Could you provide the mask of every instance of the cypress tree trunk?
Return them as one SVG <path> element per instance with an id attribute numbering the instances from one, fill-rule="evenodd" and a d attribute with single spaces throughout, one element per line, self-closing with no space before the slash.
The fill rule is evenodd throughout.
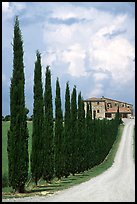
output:
<path id="1" fill-rule="evenodd" d="M 55 107 L 55 141 L 54 139 L 55 143 L 55 174 L 58 179 L 59 179 L 63 176 L 64 170 L 64 148 L 63 144 L 64 145 L 63 128 L 63 117 L 61 107 L 60 89 L 59 82 L 59 81 L 57 77 L 56 86 L 56 90 Z"/>
<path id="2" fill-rule="evenodd" d="M 33 117 L 33 126 L 32 139 L 32 143 L 31 162 L 31 169 L 32 177 L 35 181 L 35 182 L 37 186 L 37 181 L 41 178 L 42 174 L 43 166 L 43 157 L 42 153 L 43 149 L 43 96 L 42 81 L 42 77 L 41 57 L 39 52 L 37 50 L 36 57 L 37 55 L 37 59 L 35 63 L 34 78 L 34 98 Z"/>
<path id="3" fill-rule="evenodd" d="M 54 140 L 53 135 L 53 112 L 52 97 L 51 80 L 51 73 L 48 65 L 46 68 L 45 91 L 44 96 L 44 128 L 43 133 L 44 131 L 43 139 L 43 143 L 44 147 L 43 152 L 43 162 L 44 160 L 43 167 L 43 178 L 49 182 L 53 178 L 54 172 L 54 151 L 53 144 Z"/>
<path id="4" fill-rule="evenodd" d="M 15 22 L 14 29 L 13 50 L 14 57 L 13 60 L 13 74 L 11 79 L 10 94 L 10 112 L 11 118 L 10 125 L 10 129 L 8 132 L 7 150 L 8 152 L 8 167 L 9 181 L 9 185 L 18 192 L 24 192 L 24 187 L 28 177 L 28 165 L 29 161 L 28 152 L 28 132 L 26 119 L 27 119 L 26 113 L 25 102 L 24 90 L 25 80 L 24 74 L 23 53 L 23 42 L 20 28 L 19 27 L 19 22 L 18 17 L 16 17 Z"/>
<path id="5" fill-rule="evenodd" d="M 64 159 L 65 163 L 64 166 L 65 164 L 64 173 L 65 177 L 69 176 L 70 172 L 70 162 L 71 164 L 70 156 L 71 152 L 70 150 L 71 146 L 70 139 L 71 135 L 69 134 L 71 134 L 70 130 L 71 126 L 70 113 L 70 96 L 69 83 L 67 82 L 66 86 L 65 101 L 65 108 L 64 123 L 64 151 L 65 149 L 64 155 Z"/>

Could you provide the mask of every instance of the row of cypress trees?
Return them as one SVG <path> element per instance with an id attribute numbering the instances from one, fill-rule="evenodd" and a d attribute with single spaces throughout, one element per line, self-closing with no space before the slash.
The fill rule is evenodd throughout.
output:
<path id="1" fill-rule="evenodd" d="M 49 182 L 55 177 L 59 179 L 64 176 L 66 177 L 73 174 L 84 171 L 103 161 L 111 148 L 116 137 L 119 123 L 119 115 L 118 113 L 116 119 L 111 121 L 105 120 L 93 120 L 92 117 L 91 103 L 87 107 L 87 112 L 85 115 L 84 104 L 82 98 L 81 93 L 78 94 L 78 103 L 77 100 L 77 94 L 75 85 L 70 96 L 69 82 L 66 83 L 65 102 L 65 112 L 63 117 L 61 102 L 59 79 L 57 77 L 56 86 L 55 109 L 55 122 L 53 119 L 53 112 L 51 78 L 51 72 L 48 65 L 46 68 L 45 81 L 45 88 L 43 92 L 42 79 L 42 75 L 41 56 L 38 50 L 37 52 L 34 73 L 34 85 L 33 89 L 34 93 L 33 116 L 32 145 L 32 149 L 30 157 L 31 169 L 31 175 L 37 186 L 38 179 L 42 178 Z M 8 139 L 7 143 L 8 159 L 9 185 L 19 192 L 24 192 L 26 182 L 28 178 L 29 155 L 28 152 L 28 134 L 27 123 L 24 88 L 25 83 L 23 57 L 23 43 L 18 17 L 15 18 L 13 49 L 14 54 L 13 65 L 13 75 L 11 79 L 10 94 L 10 108 L 11 116 L 10 129 L 8 132 Z"/>
<path id="2" fill-rule="evenodd" d="M 41 74 L 36 74 L 36 81 L 34 76 L 34 108 L 33 129 L 32 146 L 32 150 L 31 159 L 32 157 L 31 164 L 36 168 L 31 168 L 33 178 L 37 185 L 37 181 L 42 177 L 49 182 L 53 177 L 57 177 L 59 179 L 64 176 L 66 177 L 72 174 L 79 173 L 89 169 L 96 165 L 100 163 L 104 160 L 111 148 L 116 138 L 119 124 L 119 112 L 114 120 L 110 120 L 104 119 L 102 120 L 92 119 L 92 108 L 91 104 L 87 104 L 87 111 L 85 114 L 84 103 L 80 92 L 78 95 L 78 103 L 77 100 L 77 95 L 76 86 L 74 86 L 71 96 L 70 97 L 69 83 L 66 84 L 65 103 L 65 112 L 63 117 L 61 101 L 61 97 L 59 81 L 57 77 L 56 84 L 55 111 L 55 122 L 53 122 L 53 109 L 52 102 L 51 79 L 51 75 L 49 67 L 46 68 L 45 88 L 44 101 L 44 105 L 42 102 L 42 83 Z M 40 55 L 41 54 L 37 53 L 37 60 L 35 64 L 35 73 L 37 73 L 37 68 L 41 73 L 41 66 Z M 35 104 L 38 104 L 37 109 L 37 114 L 35 114 Z M 37 92 L 35 92 L 35 88 L 37 88 Z M 44 116 L 42 110 L 44 108 Z M 37 172 L 39 172 L 39 176 L 37 176 Z"/>

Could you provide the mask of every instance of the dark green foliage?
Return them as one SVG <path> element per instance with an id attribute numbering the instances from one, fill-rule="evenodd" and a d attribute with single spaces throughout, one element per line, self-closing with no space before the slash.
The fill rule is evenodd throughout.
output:
<path id="1" fill-rule="evenodd" d="M 9 186 L 8 185 L 8 178 L 6 174 L 3 174 L 2 177 L 2 188 Z"/>
<path id="2" fill-rule="evenodd" d="M 33 115 L 30 116 L 30 121 L 33 121 Z"/>
<path id="3" fill-rule="evenodd" d="M 77 128 L 77 146 L 78 144 L 77 153 L 77 172 L 79 172 L 79 173 L 83 171 L 84 171 L 84 156 L 85 158 L 84 154 L 85 148 L 84 144 L 85 136 L 85 118 L 84 103 L 81 96 L 81 91 L 78 96 L 78 113 Z"/>
<path id="4" fill-rule="evenodd" d="M 121 118 L 121 115 L 119 111 L 119 105 L 117 111 L 117 112 L 115 116 L 115 120 L 116 120 L 118 124 L 122 124 L 123 122 Z"/>
<path id="5" fill-rule="evenodd" d="M 69 85 L 68 81 L 66 85 L 65 100 L 65 107 L 64 124 L 64 163 L 65 161 L 64 166 L 64 173 L 65 177 L 69 176 L 71 168 L 70 164 L 71 164 L 70 156 L 71 154 L 71 131 L 70 133 L 71 128 L 70 111 L 70 94 Z"/>
<path id="6" fill-rule="evenodd" d="M 5 118 L 3 116 L 3 121 L 10 121 L 10 115 L 6 115 Z"/>
<path id="7" fill-rule="evenodd" d="M 70 121 L 71 125 L 71 130 L 70 134 L 71 138 L 71 155 L 70 153 L 71 161 L 71 173 L 74 175 L 77 171 L 77 146 L 78 148 L 77 143 L 77 139 L 78 141 L 77 134 L 77 102 L 76 97 L 77 99 L 76 92 L 76 87 L 75 85 L 72 92 L 71 101 L 71 123 Z"/>
<path id="8" fill-rule="evenodd" d="M 15 22 L 14 29 L 13 50 L 14 57 L 13 60 L 13 75 L 11 79 L 10 94 L 10 114 L 11 116 L 10 129 L 8 132 L 7 150 L 8 152 L 9 181 L 9 185 L 13 187 L 16 191 L 20 192 L 24 192 L 24 187 L 28 177 L 28 164 L 29 160 L 28 153 L 28 132 L 26 119 L 27 119 L 26 115 L 25 102 L 24 89 L 25 81 L 24 74 L 23 53 L 23 42 L 20 28 L 19 27 L 19 22 L 18 17 L 16 17 Z"/>
<path id="9" fill-rule="evenodd" d="M 57 77 L 56 86 L 56 90 L 55 107 L 55 137 L 54 141 L 55 147 L 55 176 L 59 179 L 63 176 L 64 172 L 64 140 L 63 123 L 63 116 L 61 107 L 61 103 L 60 90 L 59 81 Z"/>
<path id="10" fill-rule="evenodd" d="M 43 151 L 43 162 L 44 160 L 43 167 L 43 178 L 48 181 L 49 181 L 53 178 L 54 172 L 54 148 L 53 144 L 54 140 L 53 135 L 53 113 L 52 96 L 51 79 L 51 73 L 48 65 L 46 68 L 45 91 L 44 96 L 44 122 L 43 139 L 44 148 Z"/>
<path id="11" fill-rule="evenodd" d="M 96 115 L 96 111 L 94 109 L 93 113 L 93 117 L 95 121 Z"/>
<path id="12" fill-rule="evenodd" d="M 104 120 L 97 119 L 91 120 L 89 114 L 89 107 L 87 107 L 86 123 L 85 148 L 87 150 L 85 161 L 86 161 L 86 165 L 85 166 L 86 170 L 93 167 L 94 166 L 100 164 L 105 158 L 108 154 L 116 138 L 118 130 L 118 127 L 119 125 L 116 120 L 112 119 L 113 120 L 102 119 Z"/>
<path id="13" fill-rule="evenodd" d="M 37 55 L 37 59 L 35 63 L 34 78 L 34 98 L 33 117 L 33 125 L 32 140 L 32 144 L 31 161 L 31 170 L 32 176 L 37 186 L 37 181 L 41 178 L 43 171 L 43 98 L 42 79 L 42 75 L 41 58 L 40 54 L 37 50 L 36 57 Z"/>
<path id="14" fill-rule="evenodd" d="M 93 157 L 92 159 L 91 151 L 93 147 L 93 144 L 91 144 L 92 139 L 93 135 L 93 129 L 92 131 L 93 126 L 91 122 L 92 122 L 91 114 L 90 110 L 90 106 L 91 105 L 87 104 L 87 111 L 85 121 L 85 138 L 84 142 L 85 148 L 84 147 L 85 151 L 85 157 L 84 162 L 85 170 L 88 170 L 90 166 L 90 161 L 92 161 Z"/>
<path id="15" fill-rule="evenodd" d="M 29 113 L 29 109 L 27 108 L 25 108 L 26 114 L 27 115 Z"/>

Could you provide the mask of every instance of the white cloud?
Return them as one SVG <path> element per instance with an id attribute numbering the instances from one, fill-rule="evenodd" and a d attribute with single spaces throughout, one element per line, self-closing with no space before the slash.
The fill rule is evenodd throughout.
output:
<path id="1" fill-rule="evenodd" d="M 134 67 L 130 67 L 132 59 L 134 58 L 134 49 L 132 45 L 125 39 L 120 37 L 117 37 L 111 40 L 104 37 L 99 37 L 101 38 L 95 37 L 93 40 L 93 44 L 92 42 L 93 47 L 90 51 L 91 61 L 92 66 L 99 70 L 100 66 L 104 71 L 106 70 L 111 72 L 112 74 L 113 80 L 119 81 L 121 83 L 125 83 L 130 80 L 133 76 L 134 75 L 133 71 Z"/>
<path id="2" fill-rule="evenodd" d="M 66 4 L 68 5 L 61 5 L 56 7 L 53 11 L 51 15 L 52 18 L 56 18 L 60 19 L 65 20 L 72 18 L 77 18 L 82 19 L 86 18 L 87 19 L 93 19 L 95 14 L 97 14 L 97 10 L 93 8 L 86 8 L 77 6 L 77 7 L 70 4 Z M 94 15 L 91 14 L 93 13 Z"/>
<path id="3" fill-rule="evenodd" d="M 98 73 L 94 73 L 93 76 L 96 82 L 99 81 L 101 81 L 108 78 L 108 75 L 104 73 L 100 72 L 96 72 Z"/>
<path id="4" fill-rule="evenodd" d="M 71 25 L 73 26 L 63 25 L 65 24 L 58 25 L 50 24 L 46 22 L 44 26 L 43 32 L 43 36 L 44 42 L 48 47 L 48 49 L 51 49 L 52 46 L 52 49 L 64 49 L 67 46 L 71 44 L 70 43 L 74 42 L 73 38 L 75 31 L 75 26 Z"/>
<path id="5" fill-rule="evenodd" d="M 5 18 L 11 18 L 12 17 L 16 14 L 18 14 L 18 12 L 19 12 L 26 8 L 26 4 L 23 2 L 24 3 L 20 2 L 2 2 L 2 11 Z"/>
<path id="6" fill-rule="evenodd" d="M 133 59 L 135 55 L 134 40 L 134 19 L 127 14 L 118 14 L 112 13 L 90 8 L 82 8 L 71 6 L 66 7 L 59 7 L 51 12 L 51 18 L 57 18 L 63 20 L 69 20 L 69 18 L 74 18 L 78 20 L 71 24 L 52 24 L 46 22 L 43 32 L 44 41 L 47 47 L 47 50 L 52 47 L 54 54 L 51 54 L 51 61 L 53 69 L 53 73 L 57 64 L 60 65 L 61 74 L 67 73 L 73 77 L 73 79 L 85 80 L 86 85 L 82 84 L 85 88 L 82 87 L 85 96 L 88 97 L 94 96 L 99 97 L 102 95 L 113 95 L 112 93 L 118 94 L 118 90 L 124 90 L 124 87 L 128 87 L 131 82 L 134 81 L 135 69 Z M 63 66 L 67 64 L 63 70 Z"/>
<path id="7" fill-rule="evenodd" d="M 95 85 L 94 88 L 93 87 L 90 93 L 89 92 L 89 97 L 92 97 L 90 96 L 94 97 L 98 97 L 102 95 L 104 91 L 104 87 L 103 84 L 99 83 Z"/>
<path id="8" fill-rule="evenodd" d="M 26 4 L 23 2 L 12 2 L 12 5 L 13 9 L 18 10 L 16 11 L 21 11 L 25 9 L 26 8 Z"/>
<path id="9" fill-rule="evenodd" d="M 134 56 L 134 47 L 127 38 L 129 37 L 118 34 L 120 30 L 127 30 L 127 22 L 128 16 L 124 14 L 116 15 L 99 11 L 95 9 L 81 8 L 78 7 L 76 8 L 71 5 L 71 6 L 63 8 L 59 7 L 52 12 L 50 16 L 63 19 L 68 19 L 74 17 L 80 19 L 85 17 L 85 22 L 75 23 L 71 25 L 59 24 L 50 24 L 46 22 L 45 24 L 43 36 L 44 36 L 44 42 L 48 45 L 47 48 L 52 47 L 55 52 L 58 48 L 58 60 L 62 63 L 69 63 L 67 72 L 73 76 L 80 77 L 86 75 L 86 70 L 85 61 L 88 57 L 89 65 L 88 70 L 93 68 L 97 70 L 101 68 L 105 71 L 110 71 L 112 75 L 113 80 L 119 81 L 124 84 L 133 77 L 133 73 L 130 70 L 130 61 Z M 117 35 L 112 38 L 105 36 L 107 34 L 112 35 L 110 34 L 117 33 Z M 54 59 L 56 58 L 54 54 Z"/>
<path id="10" fill-rule="evenodd" d="M 53 62 L 57 60 L 57 56 L 56 53 L 49 50 L 47 51 L 49 52 L 43 52 L 42 55 L 42 63 L 43 67 L 45 65 L 52 65 Z"/>
<path id="11" fill-rule="evenodd" d="M 10 6 L 9 2 L 2 2 L 2 12 L 8 16 L 6 17 L 9 17 L 13 15 L 13 11 Z"/>
<path id="12" fill-rule="evenodd" d="M 3 12 L 7 12 L 9 8 L 9 2 L 2 2 L 2 10 Z"/>
<path id="13" fill-rule="evenodd" d="M 12 2 L 2 2 L 2 14 L 4 18 L 3 23 L 3 39 L 5 42 L 2 47 L 6 49 L 11 49 L 10 44 L 13 36 L 13 24 L 12 17 L 16 15 L 21 15 L 21 24 L 23 21 L 23 31 L 24 41 L 24 45 L 32 56 L 38 47 L 42 53 L 43 77 L 44 80 L 45 66 L 50 65 L 51 67 L 52 75 L 55 79 L 58 75 L 64 83 L 66 79 L 81 88 L 84 97 L 86 96 L 90 97 L 104 95 L 107 91 L 108 95 L 117 95 L 122 93 L 126 96 L 132 92 L 130 90 L 134 81 L 134 71 L 135 69 L 133 60 L 135 52 L 134 44 L 135 38 L 135 22 L 134 15 L 128 15 L 132 12 L 127 12 L 127 9 L 113 10 L 111 6 L 107 4 L 107 10 L 105 6 L 106 3 L 98 4 L 98 9 L 92 7 L 92 4 L 84 6 L 78 3 L 77 5 L 69 2 L 59 3 L 54 3 L 46 2 L 48 3 Z M 29 65 L 26 67 L 34 67 L 33 59 L 30 56 Z M 30 68 L 28 72 L 26 70 L 26 78 L 31 75 L 34 70 Z M 36 40 L 40 38 L 40 43 Z M 127 92 L 124 93 L 125 87 Z M 4 19 L 8 19 L 7 23 Z M 38 26 L 37 22 L 39 22 L 39 28 Z M 5 80 L 3 76 L 3 81 Z"/>
<path id="14" fill-rule="evenodd" d="M 79 45 L 81 44 L 75 44 L 71 46 L 67 49 L 69 50 L 64 51 L 62 56 L 64 61 L 68 62 L 69 63 L 68 72 L 71 75 L 76 77 L 85 76 L 86 76 L 84 61 L 85 57 L 85 50 L 83 50 L 83 48 Z"/>
<path id="15" fill-rule="evenodd" d="M 127 17 L 127 15 L 120 15 L 116 16 L 114 19 L 113 17 L 112 24 L 110 22 L 105 25 L 107 26 L 102 25 L 104 26 L 100 28 L 102 29 L 98 29 L 100 30 L 95 34 L 99 37 L 101 37 L 106 34 L 112 34 L 115 30 L 115 32 L 119 30 L 120 29 L 121 29 L 122 24 L 126 21 Z"/>

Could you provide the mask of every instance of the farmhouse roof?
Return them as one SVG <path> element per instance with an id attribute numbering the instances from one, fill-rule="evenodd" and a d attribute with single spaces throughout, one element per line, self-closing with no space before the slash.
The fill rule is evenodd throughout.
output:
<path id="1" fill-rule="evenodd" d="M 116 102 L 125 103 L 131 105 L 132 105 L 132 104 L 125 102 L 117 100 L 104 97 L 103 98 L 103 99 L 108 100 L 115 101 Z"/>
<path id="2" fill-rule="evenodd" d="M 83 101 L 87 102 L 93 102 L 106 101 L 104 100 L 106 99 L 93 97 L 85 100 Z"/>
<path id="3" fill-rule="evenodd" d="M 99 102 L 109 100 L 121 103 L 123 103 L 127 104 L 132 105 L 132 104 L 125 102 L 120 101 L 113 99 L 107 98 L 103 96 L 100 98 L 92 97 L 83 101 L 88 102 Z"/>

